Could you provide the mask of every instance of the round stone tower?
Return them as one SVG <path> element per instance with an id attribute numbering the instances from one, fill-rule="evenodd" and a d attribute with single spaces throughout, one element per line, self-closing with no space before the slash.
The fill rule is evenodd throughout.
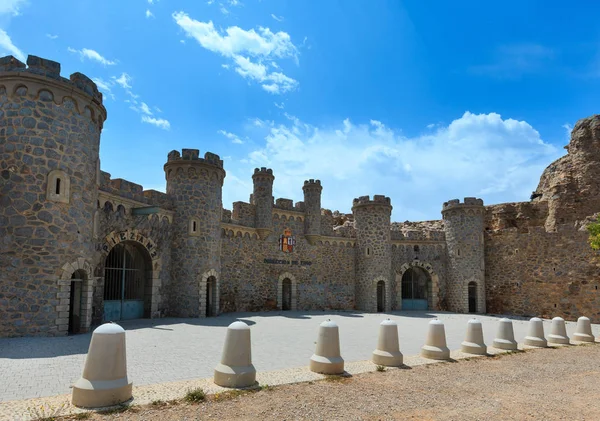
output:
<path id="1" fill-rule="evenodd" d="M 472 198 L 465 198 L 463 204 L 457 199 L 444 203 L 442 211 L 447 247 L 447 254 L 448 260 L 447 268 L 446 299 L 449 310 L 464 313 L 470 312 L 477 313 L 485 313 L 486 309 L 485 296 L 484 231 L 484 220 L 485 210 L 482 199 Z"/>
<path id="2" fill-rule="evenodd" d="M 368 195 L 353 200 L 352 210 L 354 217 L 356 233 L 356 282 L 355 287 L 356 309 L 370 312 L 391 310 L 392 299 L 391 294 L 391 237 L 390 220 L 392 207 L 390 198 L 380 195 L 375 195 L 371 201 Z"/>
<path id="3" fill-rule="evenodd" d="M 93 218 L 98 199 L 97 176 L 100 135 L 106 116 L 101 94 L 94 83 L 83 74 L 75 73 L 68 79 L 60 77 L 60 63 L 33 56 L 28 57 L 27 66 L 12 56 L 0 58 L 0 307 L 3 315 L 0 319 L 0 336 L 62 335 L 67 333 L 70 327 L 80 332 L 92 315 L 87 298 L 91 298 L 91 257 L 94 253 L 93 232 Z M 81 280 L 85 301 L 76 306 L 77 318 L 71 319 L 71 278 Z"/>
<path id="4" fill-rule="evenodd" d="M 265 239 L 273 232 L 272 213 L 274 199 L 273 196 L 273 186 L 274 178 L 272 169 L 262 168 L 256 168 L 252 177 L 253 181 L 253 189 L 252 202 L 255 206 L 255 227 L 261 239 Z"/>
<path id="5" fill-rule="evenodd" d="M 223 162 L 218 155 L 208 152 L 200 159 L 198 149 L 183 149 L 181 154 L 175 150 L 168 153 L 168 160 L 164 167 L 167 183 L 166 192 L 173 202 L 175 212 L 172 225 L 173 235 L 171 261 L 173 285 L 171 299 L 175 303 L 172 307 L 180 317 L 202 317 L 219 314 L 219 276 L 221 272 L 220 260 L 222 197 L 222 186 L 226 174 L 223 168 Z"/>
<path id="6" fill-rule="evenodd" d="M 305 210 L 305 216 L 304 229 L 305 237 L 310 244 L 315 244 L 320 237 L 321 231 L 321 196 L 322 188 L 320 180 L 315 180 L 311 179 L 305 181 L 303 186 Z"/>

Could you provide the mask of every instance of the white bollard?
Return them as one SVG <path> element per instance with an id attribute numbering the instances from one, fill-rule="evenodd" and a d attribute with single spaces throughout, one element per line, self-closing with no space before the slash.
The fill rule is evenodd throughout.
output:
<path id="1" fill-rule="evenodd" d="M 563 318 L 559 317 L 552 318 L 551 332 L 548 336 L 548 342 L 555 344 L 569 344 L 570 342 L 569 338 L 567 335 L 565 322 Z"/>
<path id="2" fill-rule="evenodd" d="M 436 319 L 429 322 L 429 328 L 425 345 L 421 349 L 421 356 L 425 358 L 437 360 L 448 360 L 450 357 L 450 352 L 446 344 L 446 340 L 444 324 L 440 320 Z"/>
<path id="3" fill-rule="evenodd" d="M 342 374 L 344 371 L 344 361 L 340 353 L 339 330 L 337 324 L 331 320 L 327 320 L 320 324 L 316 348 L 315 352 L 310 359 L 310 370 L 317 373 L 328 374 Z"/>
<path id="4" fill-rule="evenodd" d="M 589 318 L 583 316 L 578 318 L 577 324 L 576 331 L 573 336 L 573 340 L 584 342 L 596 342 L 592 332 L 591 323 Z"/>
<path id="5" fill-rule="evenodd" d="M 474 318 L 468 321 L 466 336 L 465 339 L 461 344 L 461 352 L 479 355 L 487 355 L 487 347 L 484 342 L 483 335 L 482 324 L 478 319 Z"/>
<path id="6" fill-rule="evenodd" d="M 524 339 L 524 344 L 529 346 L 540 347 L 547 347 L 547 341 L 544 336 L 544 332 L 543 323 L 540 318 L 535 317 L 530 319 L 528 335 Z"/>
<path id="7" fill-rule="evenodd" d="M 517 350 L 518 346 L 517 342 L 514 338 L 514 334 L 513 325 L 511 320 L 507 318 L 503 318 L 499 320 L 499 324 L 498 328 L 497 335 L 493 342 L 493 347 L 504 350 Z"/>
<path id="8" fill-rule="evenodd" d="M 251 352 L 251 335 L 249 326 L 245 323 L 241 321 L 236 321 L 229 325 L 227 331 L 220 364 L 214 369 L 214 383 L 222 387 L 239 388 L 247 387 L 253 385 L 256 381 L 256 368 L 252 365 Z"/>
<path id="9" fill-rule="evenodd" d="M 132 396 L 132 384 L 127 375 L 125 330 L 120 326 L 113 323 L 105 323 L 94 330 L 86 358 L 82 376 L 74 385 L 72 389 L 72 405 L 89 408 L 96 408 L 116 405 L 128 401 Z"/>
<path id="10" fill-rule="evenodd" d="M 385 366 L 396 367 L 403 365 L 403 356 L 399 349 L 398 329 L 396 322 L 389 319 L 387 319 L 380 323 L 377 349 L 373 352 L 372 361 L 376 364 Z"/>

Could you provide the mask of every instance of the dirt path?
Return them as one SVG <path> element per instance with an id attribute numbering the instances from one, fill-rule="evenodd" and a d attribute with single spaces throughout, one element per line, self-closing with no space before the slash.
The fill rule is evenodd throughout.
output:
<path id="1" fill-rule="evenodd" d="M 389 369 L 385 372 L 373 372 L 345 379 L 284 386 L 223 400 L 211 400 L 197 405 L 180 403 L 159 408 L 152 405 L 110 415 L 95 414 L 88 419 L 107 421 L 114 420 L 285 420 L 527 420 L 600 420 L 600 346 L 590 345 L 532 351 L 493 358 L 477 358 L 467 361 L 435 364 L 406 369 Z"/>

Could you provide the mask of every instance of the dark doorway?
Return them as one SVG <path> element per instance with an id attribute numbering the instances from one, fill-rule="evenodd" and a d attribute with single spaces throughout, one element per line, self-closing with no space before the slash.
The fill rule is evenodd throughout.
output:
<path id="1" fill-rule="evenodd" d="M 207 279 L 206 294 L 206 317 L 211 317 L 216 316 L 216 279 L 213 275 Z"/>
<path id="2" fill-rule="evenodd" d="M 385 310 L 385 282 L 383 281 L 378 281 L 377 286 L 377 312 L 384 312 Z"/>
<path id="3" fill-rule="evenodd" d="M 402 310 L 419 310 L 423 311 L 428 309 L 428 299 L 431 287 L 431 279 L 429 273 L 425 270 L 419 267 L 411 267 L 403 274 L 401 284 Z"/>
<path id="4" fill-rule="evenodd" d="M 292 298 L 292 287 L 291 280 L 287 278 L 283 280 L 282 285 L 282 310 L 287 311 L 287 310 L 291 310 Z"/>
<path id="5" fill-rule="evenodd" d="M 468 301 L 469 313 L 476 313 L 477 311 L 477 284 L 474 282 L 470 282 L 468 285 Z"/>
<path id="6" fill-rule="evenodd" d="M 87 276 L 83 270 L 78 270 L 73 273 L 71 280 L 69 310 L 69 315 L 68 334 L 76 334 L 80 332 L 81 326 L 82 292 L 83 282 Z"/>

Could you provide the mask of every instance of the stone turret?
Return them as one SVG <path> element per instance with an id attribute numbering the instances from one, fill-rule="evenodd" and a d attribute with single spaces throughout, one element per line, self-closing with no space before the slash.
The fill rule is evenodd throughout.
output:
<path id="1" fill-rule="evenodd" d="M 304 196 L 305 216 L 304 229 L 305 237 L 309 243 L 314 245 L 320 237 L 321 231 L 321 196 L 322 188 L 320 180 L 315 180 L 311 179 L 305 181 L 303 188 Z"/>
<path id="2" fill-rule="evenodd" d="M 175 213 L 173 218 L 172 268 L 173 293 L 171 299 L 176 303 L 177 315 L 181 317 L 205 317 L 207 308 L 206 297 L 208 286 L 200 283 L 207 282 L 205 274 L 216 274 L 217 278 L 221 271 L 220 252 L 221 231 L 220 226 L 222 207 L 222 186 L 226 174 L 223 168 L 223 162 L 218 155 L 208 152 L 200 159 L 198 149 L 183 149 L 181 153 L 172 150 L 168 155 L 168 160 L 164 167 L 167 183 L 166 193 L 173 201 Z M 209 301 L 213 307 L 209 309 L 211 315 L 219 312 L 218 282 L 209 293 Z"/>
<path id="3" fill-rule="evenodd" d="M 273 194 L 273 184 L 274 178 L 272 169 L 262 168 L 256 168 L 252 177 L 254 189 L 253 188 L 252 202 L 255 206 L 255 227 L 261 239 L 265 239 L 273 232 L 272 217 L 272 212 L 274 199 Z"/>
<path id="4" fill-rule="evenodd" d="M 377 286 L 379 282 L 383 281 L 385 285 L 384 307 L 387 312 L 392 308 L 391 286 L 390 282 L 391 276 L 391 239 L 390 220 L 392 208 L 390 198 L 380 195 L 375 195 L 371 201 L 368 195 L 354 199 L 352 210 L 354 216 L 356 233 L 356 282 L 355 286 L 356 306 L 358 310 L 373 312 L 377 311 L 378 307 Z"/>
<path id="5" fill-rule="evenodd" d="M 483 205 L 483 200 L 475 198 L 465 198 L 463 204 L 457 199 L 444 203 L 442 211 L 447 247 L 448 264 L 447 269 L 446 299 L 450 311 L 466 313 L 471 312 L 482 313 L 486 312 L 485 290 L 484 233 L 484 223 L 485 209 Z"/>
<path id="6" fill-rule="evenodd" d="M 71 289 L 71 278 L 81 279 L 85 299 L 91 294 L 91 257 L 94 253 L 93 222 L 98 200 L 97 181 L 100 135 L 106 116 L 101 94 L 94 83 L 82 73 L 73 73 L 68 80 L 60 76 L 60 63 L 33 56 L 28 57 L 27 66 L 12 56 L 0 58 L 0 297 L 7 299 L 0 303 L 4 317 L 0 317 L 0 336 L 64 335 L 68 333 Z M 78 326 L 71 326 L 74 332 L 88 327 L 91 314 L 84 313 L 76 318 Z M 80 313 L 81 305 L 74 310 Z"/>

